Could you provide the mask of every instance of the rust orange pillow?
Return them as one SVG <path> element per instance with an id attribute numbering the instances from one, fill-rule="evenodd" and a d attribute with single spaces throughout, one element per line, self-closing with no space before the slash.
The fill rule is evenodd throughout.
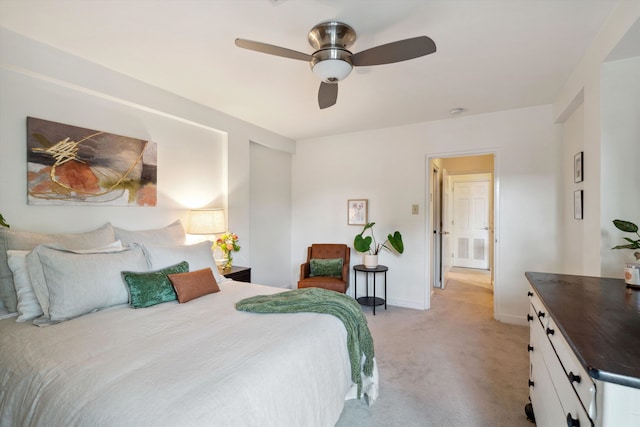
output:
<path id="1" fill-rule="evenodd" d="M 185 303 L 189 301 L 211 293 L 215 293 L 221 291 L 212 272 L 211 267 L 191 272 L 171 274 L 167 276 L 171 282 L 176 292 L 179 303 Z"/>

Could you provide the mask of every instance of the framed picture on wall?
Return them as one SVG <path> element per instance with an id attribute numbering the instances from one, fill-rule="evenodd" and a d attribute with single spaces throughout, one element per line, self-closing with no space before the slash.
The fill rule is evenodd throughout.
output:
<path id="1" fill-rule="evenodd" d="M 578 190 L 574 191 L 574 218 L 577 219 L 583 219 L 583 190 Z"/>
<path id="2" fill-rule="evenodd" d="M 28 172 L 27 193 L 27 204 L 32 205 L 56 205 L 140 207 L 151 207 L 157 204 L 157 144 L 153 142 L 31 117 L 27 117 L 27 168 Z"/>
<path id="3" fill-rule="evenodd" d="M 582 182 L 584 177 L 583 175 L 584 171 L 583 172 L 584 167 L 583 162 L 583 152 L 578 152 L 574 157 L 574 182 L 577 183 Z"/>
<path id="4" fill-rule="evenodd" d="M 368 199 L 348 199 L 348 225 L 366 225 L 368 218 Z"/>

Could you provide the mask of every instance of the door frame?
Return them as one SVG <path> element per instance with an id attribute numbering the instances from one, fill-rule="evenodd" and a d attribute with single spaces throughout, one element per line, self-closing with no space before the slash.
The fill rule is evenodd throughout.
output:
<path id="1" fill-rule="evenodd" d="M 430 170 L 431 176 L 429 200 L 429 207 L 428 212 L 432 213 L 429 223 L 429 229 L 430 233 L 429 242 L 430 242 L 429 249 L 433 256 L 430 257 L 431 265 L 430 284 L 433 288 L 442 281 L 441 270 L 441 256 L 442 246 L 440 230 L 441 226 L 441 189 L 437 180 L 434 181 L 434 177 L 440 175 L 440 168 L 434 164 L 430 164 Z"/>
<path id="2" fill-rule="evenodd" d="M 490 149 L 478 151 L 459 151 L 438 153 L 430 154 L 426 156 L 426 190 L 426 200 L 430 200 L 430 196 L 433 183 L 433 160 L 447 158 L 464 157 L 486 155 L 493 155 L 494 159 L 493 168 L 493 201 L 492 205 L 493 221 L 493 232 L 491 235 L 491 256 L 493 261 L 491 267 L 491 273 L 493 285 L 493 306 L 494 318 L 496 318 L 499 298 L 501 293 L 500 282 L 499 236 L 500 224 L 499 208 L 500 202 L 500 194 L 499 153 L 497 149 Z M 429 203 L 425 218 L 425 228 L 426 232 L 425 241 L 427 248 L 431 248 L 432 235 L 433 231 L 431 227 L 434 215 L 432 211 L 433 204 Z M 425 280 L 425 309 L 431 308 L 431 297 L 435 290 L 431 280 Z M 432 277 L 431 269 L 434 262 L 434 255 L 430 249 L 428 259 L 425 263 L 426 273 L 425 277 L 430 278 Z"/>

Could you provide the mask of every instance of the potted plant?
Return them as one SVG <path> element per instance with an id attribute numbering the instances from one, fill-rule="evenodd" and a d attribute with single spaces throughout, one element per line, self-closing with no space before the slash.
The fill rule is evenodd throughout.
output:
<path id="1" fill-rule="evenodd" d="M 622 231 L 635 234 L 639 239 L 634 239 L 627 237 L 623 237 L 628 243 L 621 245 L 617 245 L 611 249 L 628 249 L 633 250 L 640 249 L 640 235 L 638 226 L 634 223 L 624 220 L 617 219 L 612 221 L 616 228 Z M 633 252 L 637 262 L 638 263 L 627 263 L 625 267 L 625 281 L 629 287 L 640 288 L 640 251 Z"/>
<path id="2" fill-rule="evenodd" d="M 400 254 L 404 253 L 404 247 L 401 235 L 399 231 L 387 235 L 387 239 L 381 244 L 376 241 L 373 231 L 374 222 L 365 224 L 363 231 L 354 237 L 354 248 L 357 252 L 364 253 L 364 265 L 368 268 L 375 268 L 378 264 L 378 253 L 384 248 L 390 251 L 394 251 Z M 369 230 L 370 235 L 364 235 L 367 230 Z"/>
<path id="3" fill-rule="evenodd" d="M 2 214 L 0 214 L 0 226 L 1 226 L 5 227 L 10 228 L 9 224 L 7 224 Z"/>

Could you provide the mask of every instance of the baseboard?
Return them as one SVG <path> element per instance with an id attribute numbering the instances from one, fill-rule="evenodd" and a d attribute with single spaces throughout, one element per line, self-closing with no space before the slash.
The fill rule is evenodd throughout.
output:
<path id="1" fill-rule="evenodd" d="M 425 308 L 423 302 L 422 304 L 414 300 L 391 299 L 387 299 L 387 304 L 393 306 L 420 310 L 424 310 Z"/>
<path id="2" fill-rule="evenodd" d="M 528 326 L 528 322 L 526 316 L 527 315 L 520 316 L 509 314 L 501 314 L 495 313 L 494 318 L 498 321 L 505 323 L 519 325 L 524 326 Z"/>

